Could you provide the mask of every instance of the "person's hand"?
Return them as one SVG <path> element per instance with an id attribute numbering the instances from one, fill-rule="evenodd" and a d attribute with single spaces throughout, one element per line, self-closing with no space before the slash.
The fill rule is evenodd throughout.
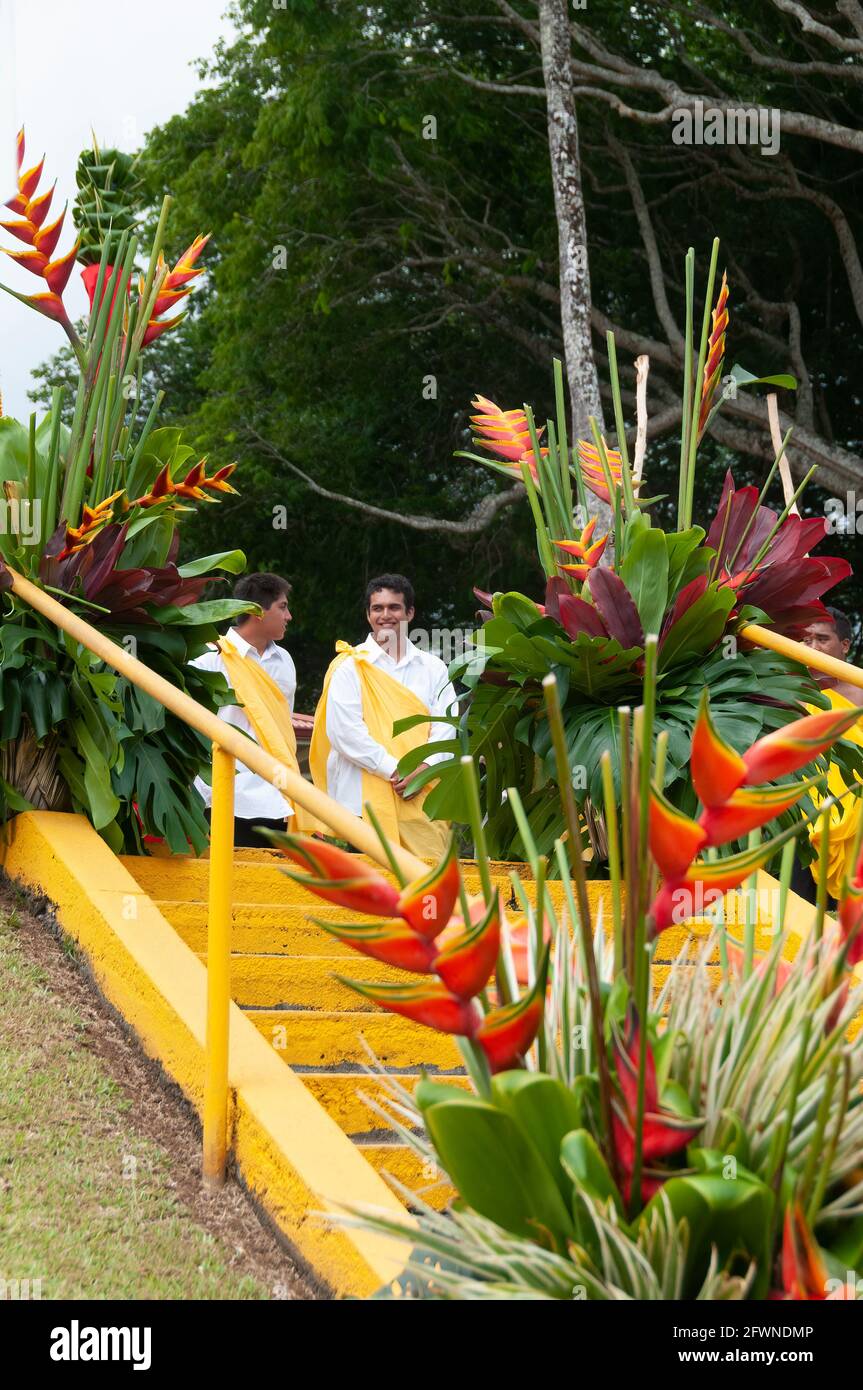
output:
<path id="1" fill-rule="evenodd" d="M 400 779 L 397 771 L 393 773 L 391 779 L 395 792 L 404 799 L 407 800 L 418 794 L 419 788 L 406 795 L 406 789 L 409 783 L 420 774 L 429 768 L 429 764 L 423 762 L 412 772 L 403 778 Z"/>

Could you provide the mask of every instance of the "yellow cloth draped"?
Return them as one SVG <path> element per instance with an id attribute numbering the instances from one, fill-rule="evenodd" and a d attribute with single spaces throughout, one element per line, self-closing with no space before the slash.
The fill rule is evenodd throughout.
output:
<path id="1" fill-rule="evenodd" d="M 848 787 L 838 767 L 831 760 L 828 770 L 827 793 L 843 799 L 831 808 L 828 848 L 828 893 L 836 899 L 841 895 L 846 873 L 852 873 L 854 865 L 850 862 L 861 812 L 860 797 L 847 795 Z M 811 865 L 811 871 L 817 883 L 819 876 L 818 848 L 821 822 L 817 818 L 810 827 L 809 834 L 816 857 Z M 824 692 L 828 697 L 834 710 L 841 711 L 853 708 L 852 703 L 835 691 L 829 689 Z M 863 746 L 863 727 L 859 722 L 844 733 L 842 737 Z M 810 712 L 814 714 L 823 712 L 809 705 Z M 821 798 L 813 793 L 813 800 L 817 806 Z"/>
<path id="2" fill-rule="evenodd" d="M 419 697 L 369 659 L 365 651 L 338 640 L 336 644 L 337 654 L 327 671 L 320 700 L 316 710 L 309 760 L 313 781 L 320 790 L 327 791 L 327 762 L 331 747 L 326 728 L 326 713 L 332 675 L 345 660 L 353 656 L 360 685 L 364 721 L 371 737 L 397 759 L 428 741 L 431 713 Z M 423 809 L 429 786 L 407 801 L 397 794 L 389 780 L 362 770 L 362 803 L 370 804 L 388 840 L 423 858 L 436 861 L 444 855 L 449 839 L 449 824 L 430 820 Z M 429 724 L 419 724 L 397 735 L 392 734 L 395 721 L 415 715 L 425 715 Z"/>
<path id="3" fill-rule="evenodd" d="M 253 658 L 245 658 L 227 638 L 220 638 L 217 644 L 231 686 L 239 698 L 260 746 L 300 776 L 295 732 L 293 728 L 290 709 L 283 693 L 260 663 Z M 291 815 L 291 830 L 307 834 L 316 832 L 329 833 L 329 829 L 301 807 L 292 803 L 283 790 L 286 801 L 286 816 Z"/>

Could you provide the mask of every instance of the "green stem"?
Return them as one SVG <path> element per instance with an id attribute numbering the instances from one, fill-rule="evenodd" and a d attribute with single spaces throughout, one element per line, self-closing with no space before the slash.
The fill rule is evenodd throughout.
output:
<path id="1" fill-rule="evenodd" d="M 582 839 L 570 772 L 564 726 L 556 678 L 549 674 L 542 681 L 551 737 L 555 755 L 557 775 L 568 833 L 568 855 L 572 877 L 575 881 L 580 934 L 590 1001 L 592 1030 L 597 1063 L 601 1115 L 605 1141 L 604 1146 L 613 1179 L 619 1185 L 619 1167 L 613 1130 L 611 1105 L 612 1087 L 604 1039 L 603 1012 L 593 942 L 591 917 L 584 864 Z"/>
<path id="2" fill-rule="evenodd" d="M 392 848 L 383 830 L 379 820 L 370 803 L 366 802 L 364 806 L 364 814 L 372 825 L 384 850 L 392 872 L 400 887 L 404 888 L 407 883 L 407 878 L 399 866 Z"/>
<path id="3" fill-rule="evenodd" d="M 746 880 L 743 979 L 747 980 L 752 973 L 754 962 L 755 928 L 756 920 L 755 900 L 757 896 L 757 871 Z M 747 849 L 756 849 L 761 842 L 760 830 L 756 829 L 749 832 L 747 843 Z"/>
<path id="4" fill-rule="evenodd" d="M 621 905 L 621 866 L 617 807 L 614 788 L 613 771 L 610 752 L 606 749 L 601 757 L 605 822 L 608 847 L 609 887 L 611 898 L 614 940 L 614 962 L 613 967 L 615 979 L 623 968 L 623 919 Z"/>
<path id="5" fill-rule="evenodd" d="M 687 469 L 685 509 L 684 513 L 685 525 L 683 529 L 689 529 L 692 524 L 696 458 L 698 445 L 698 419 L 700 411 L 703 386 L 703 374 L 709 338 L 714 286 L 719 248 L 719 238 L 714 238 L 709 269 L 697 370 L 694 384 Z"/>
<path id="6" fill-rule="evenodd" d="M 689 431 L 691 415 L 694 292 L 694 248 L 689 246 L 685 260 L 685 289 L 686 311 L 683 398 L 681 425 L 681 441 L 679 471 L 678 510 L 678 532 L 688 529 L 684 521 L 687 491 L 687 475 L 689 451 Z"/>

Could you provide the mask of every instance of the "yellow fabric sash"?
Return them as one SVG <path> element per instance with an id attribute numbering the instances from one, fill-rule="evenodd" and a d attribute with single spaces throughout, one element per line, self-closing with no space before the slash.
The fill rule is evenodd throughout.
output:
<path id="1" fill-rule="evenodd" d="M 828 893 L 836 899 L 841 895 L 846 873 L 852 873 L 854 865 L 850 862 L 861 811 L 859 796 L 847 796 L 848 787 L 838 767 L 831 761 L 828 768 L 827 793 L 843 799 L 831 808 L 828 847 Z M 819 876 L 818 852 L 821 821 L 816 819 L 810 827 L 809 836 L 816 856 L 811 865 L 811 871 L 817 883 Z M 841 711 L 853 708 L 853 704 L 835 690 L 824 690 L 834 710 Z M 846 730 L 842 737 L 863 746 L 863 726 L 859 723 Z M 823 712 L 813 706 L 806 706 L 812 714 Z M 817 805 L 821 798 L 813 792 L 812 801 Z M 863 722 L 863 707 L 860 711 Z"/>
<path id="2" fill-rule="evenodd" d="M 338 640 L 336 644 L 337 654 L 327 671 L 320 700 L 316 710 L 309 760 L 313 781 L 318 788 L 327 792 L 327 761 L 331 748 L 326 729 L 326 713 L 332 675 L 345 660 L 353 656 L 360 685 L 364 721 L 372 738 L 398 759 L 429 740 L 429 724 L 419 724 L 397 735 L 393 734 L 394 721 L 414 715 L 424 715 L 431 722 L 430 710 L 415 694 L 369 659 L 365 651 Z M 370 804 L 387 838 L 420 857 L 437 861 L 444 854 L 449 838 L 449 825 L 441 821 L 431 821 L 422 808 L 430 787 L 426 787 L 413 798 L 406 800 L 399 796 L 387 779 L 362 770 L 362 803 Z"/>
<path id="3" fill-rule="evenodd" d="M 266 751 L 284 763 L 299 776 L 296 737 L 288 704 L 282 691 L 258 661 L 244 657 L 228 639 L 222 637 L 217 643 L 231 686 L 240 700 L 260 746 Z M 301 807 L 292 804 L 283 790 L 286 801 L 286 816 L 291 816 L 291 830 L 307 834 L 317 831 L 329 833 L 328 829 Z"/>

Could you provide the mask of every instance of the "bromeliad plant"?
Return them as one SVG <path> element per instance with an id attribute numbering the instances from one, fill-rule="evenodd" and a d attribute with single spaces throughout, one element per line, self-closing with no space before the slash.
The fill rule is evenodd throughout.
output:
<path id="1" fill-rule="evenodd" d="M 555 363 L 556 417 L 539 430 L 530 407 L 504 411 L 482 396 L 474 400 L 475 445 L 496 455 L 497 462 L 472 452 L 461 455 L 523 480 L 534 521 L 546 590 L 540 603 L 521 593 L 482 594 L 484 620 L 473 649 L 450 668 L 471 692 L 465 712 L 452 720 L 451 758 L 421 776 L 436 783 L 426 803 L 429 815 L 466 822 L 468 815 L 457 755 L 470 750 L 482 768 L 482 794 L 491 849 L 497 858 L 524 858 L 524 842 L 503 791 L 512 784 L 520 791 L 532 832 L 545 852 L 562 829 L 551 745 L 541 697 L 541 680 L 554 673 L 561 693 L 571 769 L 580 776 L 579 797 L 599 862 L 605 859 L 604 835 L 591 810 L 603 802 L 601 754 L 610 748 L 615 788 L 622 793 L 615 706 L 638 698 L 648 638 L 658 638 L 657 726 L 668 733 L 664 793 L 687 813 L 694 804 L 686 767 L 703 688 L 710 688 L 714 723 L 737 750 L 802 714 L 804 705 L 828 706 L 805 669 L 749 645 L 738 635 L 748 622 L 761 622 L 792 635 L 825 613 L 820 598 L 851 572 L 846 560 L 809 554 L 827 530 L 824 518 L 803 519 L 793 511 L 808 477 L 777 512 L 764 503 L 788 441 L 783 444 L 761 488 L 736 487 L 729 471 L 709 530 L 692 524 L 693 494 L 698 447 L 716 413 L 733 390 L 759 383 L 794 388 L 793 377 L 757 378 L 736 365 L 721 386 L 729 312 L 725 277 L 711 316 L 706 313 L 697 370 L 686 357 L 677 530 L 658 527 L 632 469 L 627 447 L 613 334 L 607 337 L 618 448 L 610 449 L 593 421 L 593 440 L 568 444 L 561 364 Z M 611 527 L 600 534 L 590 508 L 594 497 L 611 504 Z M 401 764 L 405 773 L 425 760 L 428 750 L 417 750 Z M 711 303 L 718 244 L 713 252 L 706 303 Z M 692 319 L 691 264 L 687 260 L 688 322 Z"/>
<path id="2" fill-rule="evenodd" d="M 545 888 L 552 863 L 537 851 L 516 789 L 511 790 L 537 888 L 532 901 L 516 874 L 511 879 L 529 920 L 528 988 L 519 999 L 508 925 L 489 871 L 473 761 L 462 764 L 483 888 L 478 900 L 468 899 L 452 854 L 418 883 L 394 885 L 357 858 L 297 837 L 281 837 L 285 853 L 306 872 L 290 874 L 319 897 L 377 918 L 369 925 L 319 923 L 341 941 L 423 980 L 380 986 L 344 980 L 383 1007 L 460 1038 L 472 1090 L 424 1077 L 412 1096 L 388 1076 L 382 1114 L 456 1188 L 458 1202 L 439 1215 L 416 1194 L 396 1184 L 417 1215 L 418 1229 L 367 1209 L 344 1218 L 409 1242 L 414 1250 L 401 1291 L 425 1298 L 704 1299 L 856 1297 L 863 1263 L 863 1187 L 858 1166 L 863 1127 L 863 1040 L 848 1041 L 848 1026 L 859 1002 L 848 991 L 848 969 L 863 958 L 863 863 L 858 842 L 855 875 L 834 930 L 820 912 L 793 965 L 779 970 L 789 946 L 781 905 L 772 909 L 776 941 L 760 959 L 755 950 L 755 916 L 749 912 L 737 967 L 728 927 L 720 919 L 695 960 L 683 946 L 660 990 L 651 989 L 650 959 L 667 926 L 697 917 L 716 889 L 740 884 L 794 837 L 791 827 L 743 854 L 727 853 L 729 843 L 761 831 L 783 803 L 803 795 L 805 782 L 765 788 L 763 782 L 793 774 L 843 732 L 848 716 L 811 716 L 757 741 L 739 757 L 717 738 L 706 700 L 698 717 L 692 774 L 705 808 L 697 819 L 681 825 L 659 791 L 667 741 L 655 728 L 656 640 L 647 642 L 643 705 L 621 714 L 625 794 L 618 802 L 604 757 L 611 872 L 611 920 L 592 922 L 578 812 L 566 770 L 566 735 L 555 677 L 545 680 L 544 698 L 558 769 L 565 834 L 554 845 L 553 862 L 563 881 L 565 910 L 556 915 Z M 792 859 L 784 853 L 784 895 Z"/>
<path id="3" fill-rule="evenodd" d="M 179 563 L 179 524 L 192 507 L 232 493 L 232 465 L 210 474 L 177 429 L 157 428 L 161 393 L 144 420 L 138 416 L 144 354 L 149 343 L 180 321 L 174 310 L 203 270 L 195 264 L 208 239 L 199 237 L 171 270 L 162 253 L 169 203 L 166 198 L 145 273 L 137 274 L 139 244 L 134 232 L 138 193 L 133 166 L 126 156 L 86 152 L 79 167 L 78 238 L 66 252 L 58 252 L 67 210 L 49 222 L 54 188 L 39 193 L 44 161 L 26 169 L 24 130 L 17 140 L 18 188 L 7 204 L 14 216 L 0 226 L 25 247 L 6 254 L 41 281 L 42 290 L 29 296 L 1 286 L 16 298 L 59 323 L 73 347 L 80 371 L 70 428 L 63 423 L 63 390 L 54 390 L 50 414 L 26 427 L 0 416 L 0 476 L 4 524 L 0 528 L 0 580 L 5 611 L 0 637 L 0 816 L 32 806 L 84 811 L 114 848 L 139 848 L 144 832 L 165 838 L 174 851 L 205 847 L 208 827 L 192 784 L 207 756 L 204 740 L 49 624 L 12 594 L 10 568 L 43 587 L 211 709 L 228 698 L 224 682 L 187 666 L 218 635 L 216 625 L 250 607 L 227 599 L 204 600 L 202 593 L 217 571 L 241 572 L 246 558 L 237 550 Z M 63 299 L 74 266 L 80 265 L 91 308 L 85 326 L 73 325 Z"/>

